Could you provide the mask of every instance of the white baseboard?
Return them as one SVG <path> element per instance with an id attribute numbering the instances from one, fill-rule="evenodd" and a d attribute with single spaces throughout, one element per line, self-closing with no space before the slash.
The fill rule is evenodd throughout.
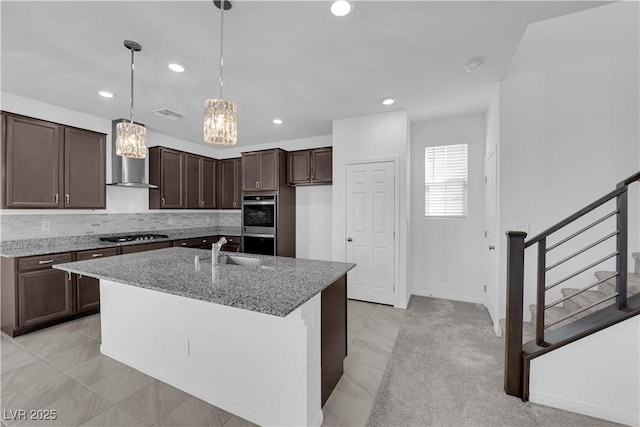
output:
<path id="1" fill-rule="evenodd" d="M 601 419 L 636 427 L 640 426 L 640 414 L 630 414 L 613 411 L 607 408 L 575 401 L 560 397 L 531 391 L 529 398 L 530 402 L 573 412 Z"/>
<path id="2" fill-rule="evenodd" d="M 444 299 L 463 302 L 474 303 L 485 305 L 483 298 L 476 298 L 470 297 L 463 295 L 451 294 L 445 293 L 429 292 L 425 290 L 413 290 L 412 295 Z"/>

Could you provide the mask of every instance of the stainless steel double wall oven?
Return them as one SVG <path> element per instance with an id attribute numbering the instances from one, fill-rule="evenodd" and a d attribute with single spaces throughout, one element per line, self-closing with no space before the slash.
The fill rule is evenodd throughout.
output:
<path id="1" fill-rule="evenodd" d="M 242 202 L 242 244 L 243 252 L 250 253 L 268 255 L 275 255 L 276 251 L 276 237 L 277 195 L 273 194 L 267 194 L 263 195 L 244 195 Z"/>

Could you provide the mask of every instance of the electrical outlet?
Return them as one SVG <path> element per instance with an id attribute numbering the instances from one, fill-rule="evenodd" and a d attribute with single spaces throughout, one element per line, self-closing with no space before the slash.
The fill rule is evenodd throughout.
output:
<path id="1" fill-rule="evenodd" d="M 184 343 L 184 351 L 186 356 L 189 357 L 190 355 L 190 339 L 186 339 Z"/>
<path id="2" fill-rule="evenodd" d="M 42 231 L 49 231 L 50 229 L 50 222 L 48 221 L 42 221 L 42 223 L 41 227 Z"/>
<path id="3" fill-rule="evenodd" d="M 441 272 L 441 281 L 446 282 L 447 280 L 447 273 L 445 272 Z"/>

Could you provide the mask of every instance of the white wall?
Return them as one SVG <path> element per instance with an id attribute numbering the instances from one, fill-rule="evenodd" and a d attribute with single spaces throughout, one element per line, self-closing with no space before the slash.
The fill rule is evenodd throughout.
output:
<path id="1" fill-rule="evenodd" d="M 411 125 L 411 205 L 412 231 L 410 237 L 410 253 L 409 276 L 411 294 L 478 303 L 484 303 L 484 296 L 482 276 L 484 197 L 483 177 L 485 144 L 485 114 L 463 116 L 418 122 Z M 425 147 L 468 143 L 468 215 L 463 218 L 424 218 Z"/>
<path id="2" fill-rule="evenodd" d="M 323 185 L 321 186 L 301 186 L 296 188 L 296 257 L 332 261 L 332 185 Z"/>
<path id="3" fill-rule="evenodd" d="M 617 182 L 640 170 L 638 86 L 639 65 L 638 2 L 619 2 L 529 25 L 507 76 L 501 83 L 499 100 L 500 130 L 499 168 L 500 226 L 498 235 L 502 240 L 499 246 L 500 312 L 504 318 L 506 281 L 506 231 L 515 229 L 517 224 L 528 226 L 530 237 L 540 232 L 614 189 Z M 630 219 L 629 250 L 640 250 L 637 210 L 633 209 Z M 533 275 L 527 274 L 525 306 L 534 300 Z M 638 207 L 636 183 L 630 202 L 632 208 Z M 529 262 L 525 268 L 529 274 L 536 268 Z M 583 279 L 582 287 L 593 281 L 592 277 Z"/>
<path id="4" fill-rule="evenodd" d="M 345 173 L 346 164 L 367 161 L 376 161 L 393 159 L 397 161 L 399 192 L 397 196 L 399 207 L 396 256 L 399 260 L 399 269 L 396 273 L 396 283 L 395 306 L 405 308 L 407 304 L 410 294 L 407 288 L 408 231 L 409 215 L 409 192 L 408 177 L 410 167 L 407 160 L 409 149 L 408 115 L 405 109 L 391 112 L 333 121 L 333 130 L 333 260 L 342 261 L 346 260 L 345 233 L 345 186 L 346 182 Z"/>
<path id="5" fill-rule="evenodd" d="M 502 236 L 496 231 L 500 230 L 499 226 L 500 186 L 499 170 L 498 166 L 500 157 L 499 147 L 500 137 L 500 85 L 496 83 L 496 87 L 488 109 L 486 113 L 486 132 L 485 155 L 485 166 L 487 157 L 493 152 L 495 152 L 496 158 L 496 195 L 495 218 L 491 219 L 486 217 L 487 210 L 485 208 L 485 227 L 492 227 L 496 232 L 496 237 L 495 242 L 492 242 L 496 248 L 492 256 L 485 257 L 483 268 L 484 271 L 483 276 L 484 282 L 487 286 L 487 290 L 485 294 L 485 304 L 494 323 L 494 328 L 497 334 L 500 331 L 499 322 L 501 315 L 498 302 L 500 299 L 499 259 L 497 255 L 500 251 L 500 245 L 503 240 Z M 487 176 L 486 170 L 484 175 Z M 483 251 L 487 249 L 483 247 Z"/>
<path id="6" fill-rule="evenodd" d="M 640 317 L 632 318 L 578 341 L 532 360 L 531 365 L 530 400 L 532 402 L 580 413 L 628 425 L 640 426 L 640 334 Z M 621 365 L 628 369 L 616 369 Z"/>

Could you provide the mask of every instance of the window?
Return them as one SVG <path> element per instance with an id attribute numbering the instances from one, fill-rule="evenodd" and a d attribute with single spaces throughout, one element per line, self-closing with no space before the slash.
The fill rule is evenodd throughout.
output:
<path id="1" fill-rule="evenodd" d="M 467 187 L 468 177 L 467 148 L 468 144 L 459 144 L 455 145 L 425 147 L 425 217 L 465 217 L 467 213 Z"/>

